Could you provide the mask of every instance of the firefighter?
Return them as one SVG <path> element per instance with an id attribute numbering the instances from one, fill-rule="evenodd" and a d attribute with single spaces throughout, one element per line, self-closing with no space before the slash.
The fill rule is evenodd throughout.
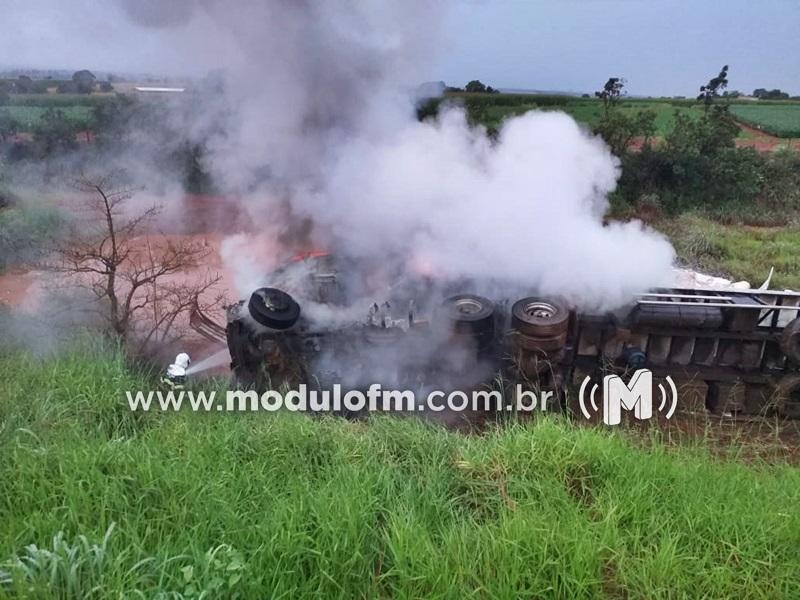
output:
<path id="1" fill-rule="evenodd" d="M 161 381 L 172 389 L 182 390 L 186 381 L 186 370 L 191 363 L 191 359 L 187 353 L 181 353 L 176 356 L 174 363 L 169 365 L 166 372 Z"/>

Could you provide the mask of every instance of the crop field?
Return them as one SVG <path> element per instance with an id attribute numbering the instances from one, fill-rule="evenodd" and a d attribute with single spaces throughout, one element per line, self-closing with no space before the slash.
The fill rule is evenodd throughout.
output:
<path id="1" fill-rule="evenodd" d="M 20 131 L 30 131 L 36 127 L 45 111 L 50 108 L 63 111 L 67 118 L 75 123 L 81 128 L 88 127 L 93 107 L 108 101 L 114 95 L 94 94 L 90 95 L 82 94 L 14 94 L 9 96 L 5 105 L 0 105 L 0 116 L 7 115 L 11 117 Z"/>
<path id="2" fill-rule="evenodd" d="M 39 123 L 42 116 L 48 108 L 41 106 L 0 106 L 0 115 L 7 115 L 11 117 L 21 131 L 29 131 L 35 128 Z M 92 106 L 76 105 L 69 105 L 65 106 L 57 105 L 52 108 L 63 111 L 67 119 L 72 121 L 81 127 L 88 126 L 92 111 Z"/>
<path id="3" fill-rule="evenodd" d="M 736 104 L 731 106 L 731 112 L 740 121 L 765 132 L 780 137 L 792 138 L 800 137 L 800 103 L 796 104 L 789 103 L 759 104 Z"/>
<path id="4" fill-rule="evenodd" d="M 8 97 L 7 104 L 13 106 L 27 106 L 54 107 L 87 106 L 95 106 L 108 100 L 114 94 L 106 94 L 94 93 L 90 95 L 84 94 L 13 94 Z"/>
<path id="5" fill-rule="evenodd" d="M 512 598 L 517 597 L 607 598 L 800 598 L 800 511 L 800 472 L 781 462 L 751 464 L 709 454 L 703 445 L 668 447 L 656 438 L 635 443 L 623 433 L 575 426 L 553 417 L 468 436 L 397 418 L 375 418 L 363 423 L 290 414 L 241 415 L 132 413 L 122 390 L 151 389 L 152 380 L 127 368 L 120 353 L 86 345 L 45 361 L 14 350 L 0 351 L 0 456 L 0 597 L 110 598 L 115 597 L 253 598 L 284 597 Z"/>
<path id="6" fill-rule="evenodd" d="M 489 128 L 499 128 L 504 119 L 522 114 L 531 110 L 558 110 L 566 112 L 578 121 L 591 127 L 597 123 L 603 114 L 603 105 L 598 99 L 569 96 L 558 96 L 513 94 L 481 95 L 457 93 L 448 96 L 478 108 L 479 120 Z M 771 135 L 788 138 L 800 138 L 800 103 L 782 102 L 758 102 L 738 100 L 728 100 L 731 112 L 740 122 Z M 618 106 L 621 111 L 631 114 L 645 110 L 655 111 L 656 137 L 663 137 L 672 127 L 676 112 L 695 117 L 704 113 L 701 105 L 690 100 L 682 99 L 656 98 L 650 99 L 624 98 Z M 738 136 L 743 139 L 761 137 L 757 131 L 742 130 Z"/>
<path id="7" fill-rule="evenodd" d="M 656 136 L 663 136 L 672 126 L 676 112 L 687 114 L 691 116 L 700 116 L 703 110 L 699 107 L 677 106 L 667 101 L 660 102 L 631 100 L 620 103 L 620 109 L 631 114 L 646 110 L 656 112 L 655 124 L 656 128 Z M 597 123 L 602 115 L 603 109 L 602 105 L 598 100 L 588 102 L 575 102 L 567 105 L 564 110 L 578 121 L 583 122 L 591 126 Z"/>
<path id="8" fill-rule="evenodd" d="M 498 128 L 506 117 L 520 115 L 531 110 L 559 110 L 571 115 L 575 120 L 591 127 L 597 123 L 603 114 L 603 104 L 597 99 L 568 96 L 527 95 L 523 94 L 475 95 L 457 93 L 449 96 L 467 103 L 480 105 L 481 122 L 489 128 Z M 619 105 L 620 110 L 632 114 L 640 111 L 649 110 L 655 112 L 656 137 L 663 137 L 672 126 L 676 112 L 697 116 L 702 115 L 702 108 L 697 104 L 686 100 L 664 99 L 623 99 Z"/>

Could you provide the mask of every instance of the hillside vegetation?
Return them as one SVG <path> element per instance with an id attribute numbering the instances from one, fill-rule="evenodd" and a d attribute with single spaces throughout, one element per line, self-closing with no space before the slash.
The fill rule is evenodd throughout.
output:
<path id="1" fill-rule="evenodd" d="M 680 259 L 687 264 L 705 272 L 746 280 L 756 287 L 763 282 L 774 267 L 770 288 L 800 290 L 800 228 L 796 225 L 777 227 L 755 227 L 737 224 L 721 224 L 698 215 L 686 214 L 672 220 L 660 220 L 655 225 L 669 236 Z"/>

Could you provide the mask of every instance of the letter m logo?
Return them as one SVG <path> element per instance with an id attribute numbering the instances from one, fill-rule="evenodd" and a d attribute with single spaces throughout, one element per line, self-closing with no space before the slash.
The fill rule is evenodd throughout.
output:
<path id="1" fill-rule="evenodd" d="M 618 425 L 621 421 L 621 413 L 623 408 L 628 411 L 634 410 L 635 419 L 644 420 L 651 418 L 652 414 L 652 373 L 646 369 L 641 369 L 634 372 L 628 386 L 618 375 L 608 375 L 604 377 L 603 388 L 603 422 L 609 425 Z"/>

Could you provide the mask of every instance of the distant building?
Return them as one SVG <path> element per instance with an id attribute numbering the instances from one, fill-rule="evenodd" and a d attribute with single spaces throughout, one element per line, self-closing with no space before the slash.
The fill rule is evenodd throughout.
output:
<path id="1" fill-rule="evenodd" d="M 183 93 L 186 89 L 182 87 L 144 87 L 138 86 L 133 89 L 138 93 L 143 94 L 168 94 Z"/>

